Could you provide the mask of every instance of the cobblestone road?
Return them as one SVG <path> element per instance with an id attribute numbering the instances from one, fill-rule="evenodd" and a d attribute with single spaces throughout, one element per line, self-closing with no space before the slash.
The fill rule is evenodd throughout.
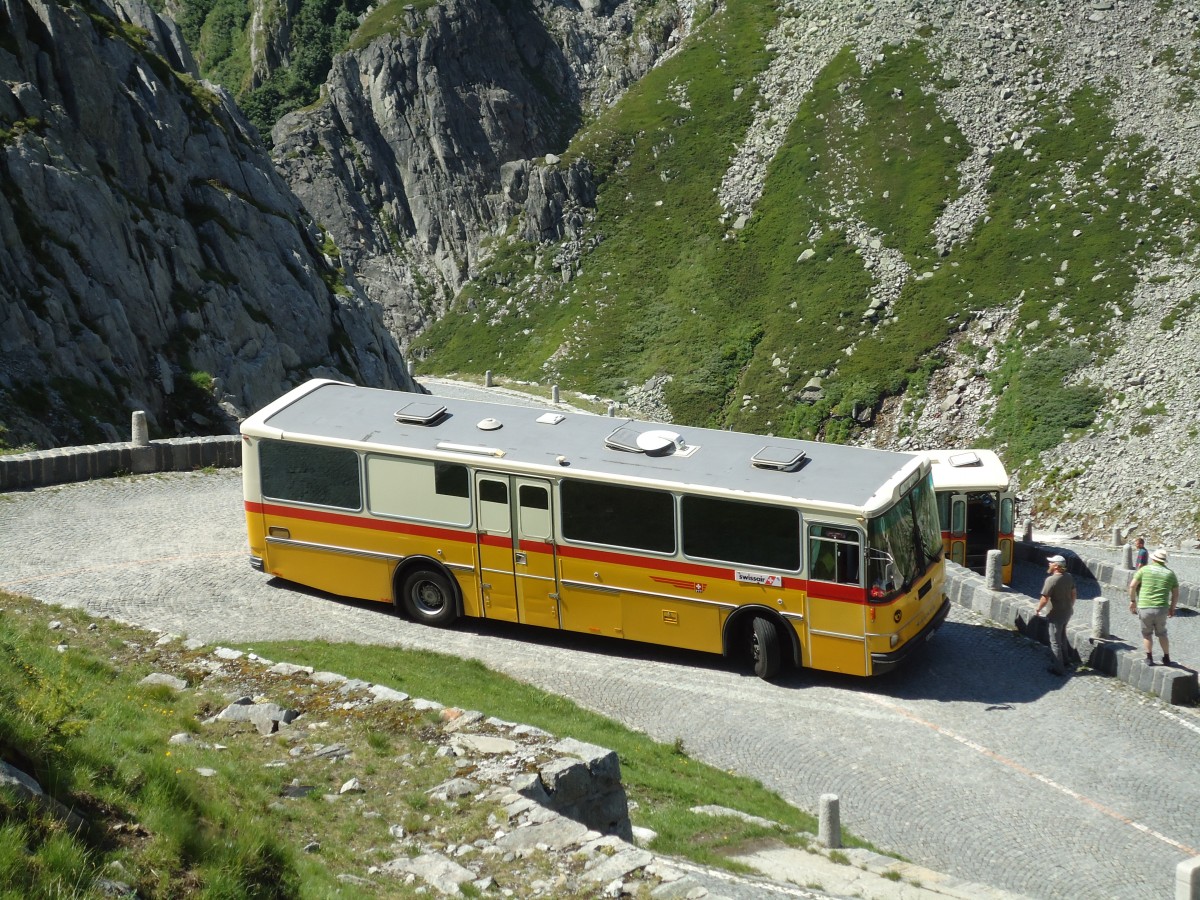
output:
<path id="1" fill-rule="evenodd" d="M 839 794 L 843 826 L 887 849 L 934 870 L 1038 898 L 1160 898 L 1172 895 L 1176 863 L 1200 853 L 1200 720 L 1195 711 L 1170 707 L 1108 678 L 1083 674 L 1064 682 L 1046 673 L 1047 651 L 957 608 L 921 657 L 894 675 L 870 681 L 806 672 L 774 685 L 740 674 L 718 658 L 479 622 L 443 632 L 410 624 L 384 608 L 311 595 L 252 571 L 247 562 L 238 470 L 106 480 L 0 495 L 0 588 L 216 643 L 316 638 L 432 649 L 463 655 L 567 697 L 668 743 L 680 738 L 692 756 L 754 777 L 805 809 L 816 810 L 820 793 Z"/>

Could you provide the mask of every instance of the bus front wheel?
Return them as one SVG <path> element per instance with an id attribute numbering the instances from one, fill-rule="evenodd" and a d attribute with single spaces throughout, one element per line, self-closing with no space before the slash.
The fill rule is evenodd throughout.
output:
<path id="1" fill-rule="evenodd" d="M 447 626 L 454 622 L 457 617 L 455 594 L 453 587 L 445 575 L 431 569 L 417 569 L 407 575 L 404 579 L 401 591 L 404 609 L 412 619 L 421 623 L 434 626 Z"/>
<path id="2" fill-rule="evenodd" d="M 755 675 L 768 680 L 779 674 L 781 663 L 781 650 L 776 624 L 767 618 L 756 617 L 751 624 L 750 647 Z"/>

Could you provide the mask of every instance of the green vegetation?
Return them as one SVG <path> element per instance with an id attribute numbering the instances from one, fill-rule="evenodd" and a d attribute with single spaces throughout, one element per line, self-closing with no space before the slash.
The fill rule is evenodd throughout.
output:
<path id="1" fill-rule="evenodd" d="M 276 121 L 288 112 L 311 104 L 316 101 L 335 54 L 345 49 L 358 26 L 358 18 L 370 5 L 368 0 L 301 0 L 299 9 L 289 20 L 288 64 L 272 72 L 264 83 L 253 86 L 250 57 L 250 3 L 245 0 L 183 0 L 177 19 L 203 75 L 225 86 L 233 93 L 240 107 L 265 139 Z M 285 14 L 284 4 L 277 1 L 264 4 L 264 25 L 270 30 Z"/>
<path id="2" fill-rule="evenodd" d="M 196 659 L 203 654 L 117 623 L 0 592 L 0 756 L 33 776 L 53 799 L 80 814 L 84 821 L 73 826 L 41 806 L 0 791 L 0 896 L 93 896 L 101 877 L 127 882 L 143 897 L 292 897 L 361 896 L 355 887 L 338 882 L 337 874 L 366 868 L 363 847 L 392 845 L 388 825 L 399 822 L 414 839 L 430 836 L 455 845 L 492 833 L 486 803 L 464 811 L 431 802 L 426 791 L 454 774 L 453 759 L 436 755 L 427 737 L 439 725 L 436 713 L 378 704 L 347 710 L 336 689 L 268 681 L 261 663 L 226 662 L 222 676 L 198 685 Z M 735 869 L 726 856 L 748 843 L 765 839 L 803 845 L 817 823 L 756 782 L 713 769 L 688 757 L 680 741 L 661 745 L 595 714 L 465 660 L 393 648 L 289 642 L 255 646 L 257 653 L 359 678 L 617 750 L 635 821 L 660 833 L 653 850 Z M 287 752 L 310 731 L 263 738 L 246 723 L 201 724 L 225 706 L 230 692 L 287 692 L 276 698 L 322 726 L 321 744 L 348 743 L 355 755 L 340 765 Z M 370 794 L 371 818 L 356 804 L 328 802 L 321 797 L 354 776 L 391 783 L 396 789 Z M 782 829 L 690 813 L 691 806 L 719 804 L 780 822 Z M 186 692 L 138 683 L 151 671 L 181 675 L 192 684 Z M 290 784 L 313 785 L 308 799 L 281 800 Z M 321 853 L 305 854 L 299 849 L 315 838 Z M 190 743 L 169 743 L 176 734 L 192 735 Z"/>
<path id="3" fill-rule="evenodd" d="M 1132 290 L 1152 254 L 1177 252 L 1198 237 L 1186 220 L 1200 196 L 1196 183 L 1153 184 L 1148 172 L 1156 157 L 1136 138 L 1116 138 L 1105 94 L 1083 89 L 1061 106 L 1046 104 L 1041 119 L 991 157 L 985 211 L 953 246 L 937 247 L 933 225 L 962 192 L 957 169 L 975 153 L 926 88 L 940 79 L 921 42 L 886 49 L 866 72 L 848 48 L 826 64 L 790 125 L 749 220 L 736 223 L 717 206 L 714 193 L 751 120 L 755 76 L 769 58 L 761 41 L 772 20 L 754 0 L 741 0 L 709 18 L 680 53 L 666 61 L 574 140 L 565 158 L 590 160 L 600 187 L 591 234 L 603 239 L 584 259 L 576 278 L 564 285 L 549 265 L 554 250 L 499 238 L 481 276 L 468 285 L 450 313 L 416 341 L 414 355 L 430 373 L 500 371 L 519 379 L 548 380 L 613 397 L 655 375 L 672 374 L 665 396 L 676 422 L 845 441 L 886 397 L 905 394 L 913 414 L 953 332 L 989 310 L 1015 312 L 1017 324 L 992 383 L 998 400 L 986 427 L 1011 464 L 1020 465 L 1094 422 L 1101 396 L 1077 374 L 1110 352 L 1110 327 L 1130 317 Z M 889 307 L 869 313 L 879 272 L 864 265 L 864 240 L 900 257 L 911 274 Z M 813 375 L 823 378 L 823 396 L 813 403 L 799 401 L 800 390 Z M 1163 323 L 1166 329 L 1192 309 L 1185 302 Z"/>
<path id="4" fill-rule="evenodd" d="M 711 768 L 688 757 L 682 737 L 670 744 L 657 743 L 563 699 L 490 671 L 480 663 L 423 651 L 398 652 L 395 648 L 309 642 L 255 643 L 255 653 L 388 685 L 414 696 L 436 697 L 440 702 L 466 709 L 479 709 L 505 720 L 532 724 L 549 731 L 615 750 L 620 758 L 623 782 L 632 805 L 638 806 L 634 821 L 659 833 L 652 849 L 705 863 L 728 865 L 721 854 L 744 841 L 762 838 L 768 832 L 778 840 L 780 833 L 733 820 L 717 819 L 690 812 L 694 806 L 717 804 L 776 821 L 797 832 L 815 833 L 816 820 L 765 789 L 760 783 Z"/>
<path id="5" fill-rule="evenodd" d="M 209 373 L 201 371 L 190 372 L 188 377 L 191 383 L 196 389 L 209 394 L 213 393 L 214 385 L 214 381 L 212 377 Z"/>
<path id="6" fill-rule="evenodd" d="M 1194 293 L 1171 309 L 1160 325 L 1162 331 L 1172 331 L 1184 319 L 1193 313 L 1200 305 L 1200 293 Z"/>

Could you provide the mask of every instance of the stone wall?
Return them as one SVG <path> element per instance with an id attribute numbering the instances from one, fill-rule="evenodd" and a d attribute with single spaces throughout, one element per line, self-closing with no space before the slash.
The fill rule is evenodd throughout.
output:
<path id="1" fill-rule="evenodd" d="M 241 440 L 239 435 L 212 436 L 158 440 L 145 443 L 125 442 L 60 448 L 0 456 L 0 492 L 38 487 L 124 474 L 141 474 L 160 471 L 187 471 L 211 467 L 237 467 L 241 465 Z"/>

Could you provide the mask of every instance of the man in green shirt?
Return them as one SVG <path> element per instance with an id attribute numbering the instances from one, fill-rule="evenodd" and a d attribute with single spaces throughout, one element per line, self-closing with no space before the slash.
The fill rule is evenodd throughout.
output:
<path id="1" fill-rule="evenodd" d="M 1152 652 L 1153 636 L 1157 634 L 1162 651 L 1162 661 L 1164 665 L 1171 666 L 1167 628 L 1167 619 L 1175 615 L 1179 592 L 1179 582 L 1174 572 L 1166 566 L 1167 554 L 1165 550 L 1159 549 L 1151 553 L 1150 564 L 1136 570 L 1129 586 L 1130 612 L 1139 616 L 1147 665 L 1154 665 Z"/>

